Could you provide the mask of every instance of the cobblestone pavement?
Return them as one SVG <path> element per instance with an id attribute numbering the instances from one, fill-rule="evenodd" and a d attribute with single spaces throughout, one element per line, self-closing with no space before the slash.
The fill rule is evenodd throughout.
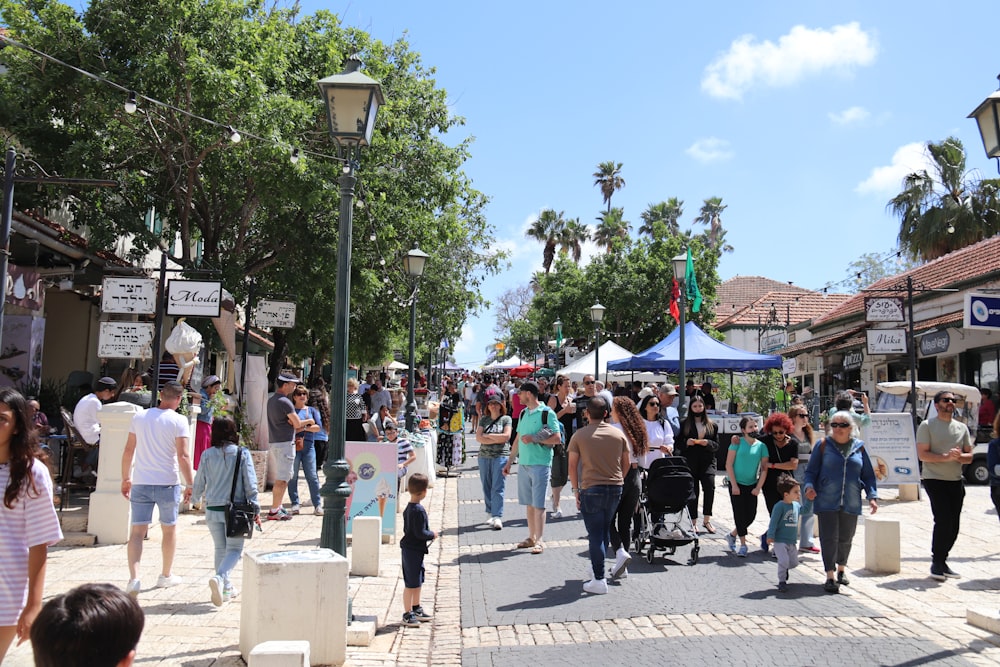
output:
<path id="1" fill-rule="evenodd" d="M 744 560 L 725 552 L 723 535 L 731 526 L 731 509 L 724 488 L 717 488 L 714 522 L 719 534 L 700 536 L 701 556 L 696 566 L 685 565 L 691 548 L 681 546 L 673 556 L 632 560 L 628 578 L 612 585 L 608 596 L 588 596 L 580 588 L 590 573 L 584 529 L 568 491 L 562 500 L 564 518 L 547 522 L 544 554 L 533 555 L 513 546 L 525 536 L 525 514 L 516 499 L 516 476 L 509 482 L 503 531 L 486 528 L 474 444 L 469 438 L 469 458 L 457 477 L 440 477 L 425 501 L 433 528 L 444 532 L 427 557 L 423 604 L 435 613 L 434 621 L 415 629 L 400 627 L 402 587 L 397 545 L 383 545 L 380 576 L 350 578 L 355 615 L 376 617 L 380 627 L 371 646 L 348 649 L 348 664 L 361 666 L 579 664 L 584 660 L 635 664 L 707 662 L 728 664 L 847 665 L 1000 665 L 1000 637 L 965 623 L 968 607 L 995 611 L 1000 607 L 997 536 L 1000 526 L 986 487 L 968 487 L 961 534 L 949 563 L 964 576 L 941 584 L 928 578 L 931 515 L 927 501 L 898 502 L 893 489 L 886 489 L 880 515 L 901 520 L 902 572 L 889 576 L 864 571 L 864 521 L 860 522 L 848 570 L 852 583 L 838 595 L 822 594 L 823 572 L 818 556 L 805 556 L 790 577 L 790 592 L 779 596 L 775 588 L 776 565 L 757 548 Z M 186 513 L 180 519 L 175 570 L 186 582 L 170 589 L 151 589 L 159 568 L 159 529 L 152 527 L 142 563 L 144 589 L 139 598 L 147 617 L 136 664 L 229 667 L 243 664 L 238 652 L 240 599 L 218 609 L 210 604 L 206 580 L 211 575 L 212 545 L 200 513 Z M 89 581 L 110 581 L 123 587 L 127 578 L 125 545 L 62 546 L 51 549 L 46 584 L 47 597 Z M 321 523 L 307 506 L 290 522 L 269 522 L 248 546 L 248 551 L 317 548 Z M 3 665 L 32 665 L 29 644 L 13 649 Z M 750 534 L 763 532 L 766 519 L 763 504 Z M 66 524 L 69 529 L 86 510 L 66 509 Z"/>

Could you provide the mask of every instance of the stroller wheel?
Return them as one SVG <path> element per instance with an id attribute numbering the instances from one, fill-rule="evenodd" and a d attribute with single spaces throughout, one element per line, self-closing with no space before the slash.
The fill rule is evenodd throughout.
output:
<path id="1" fill-rule="evenodd" d="M 691 566 L 695 565 L 698 561 L 699 553 L 701 548 L 696 545 L 692 550 L 690 558 L 687 563 L 687 565 Z"/>
<path id="2" fill-rule="evenodd" d="M 647 563 L 652 564 L 654 560 L 655 556 L 655 549 L 653 544 L 651 543 L 648 548 L 646 555 L 646 559 Z"/>

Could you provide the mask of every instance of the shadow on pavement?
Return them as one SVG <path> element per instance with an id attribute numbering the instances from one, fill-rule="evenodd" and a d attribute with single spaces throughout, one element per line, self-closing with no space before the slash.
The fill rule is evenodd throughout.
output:
<path id="1" fill-rule="evenodd" d="M 498 606 L 497 610 L 502 612 L 529 609 L 550 608 L 570 604 L 578 600 L 584 595 L 581 588 L 581 582 L 578 578 L 571 580 L 566 580 L 562 586 L 553 586 L 538 593 L 531 595 L 528 600 L 518 602 L 507 605 Z"/>
<path id="2" fill-rule="evenodd" d="M 762 590 L 748 592 L 740 596 L 744 599 L 753 600 L 763 600 L 771 598 L 782 600 L 810 598 L 814 598 L 832 595 L 824 591 L 821 585 L 810 583 L 801 583 L 789 582 L 787 592 L 782 593 L 777 590 L 776 586 Z"/>
<path id="3" fill-rule="evenodd" d="M 501 550 L 497 551 L 491 551 L 475 554 L 468 554 L 459 556 L 456 561 L 460 564 L 485 564 L 499 562 L 519 554 L 531 554 L 526 550 L 515 551 L 513 550 Z"/>
<path id="4" fill-rule="evenodd" d="M 932 580 L 928 577 L 915 578 L 901 579 L 893 581 L 878 584 L 879 587 L 891 590 L 907 590 L 924 591 L 934 589 L 943 585 L 946 585 L 945 582 L 939 582 Z"/>

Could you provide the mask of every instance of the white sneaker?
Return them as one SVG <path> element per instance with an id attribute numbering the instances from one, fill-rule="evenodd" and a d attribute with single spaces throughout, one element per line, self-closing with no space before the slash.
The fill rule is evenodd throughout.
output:
<path id="1" fill-rule="evenodd" d="M 491 522 L 491 526 L 493 530 L 502 530 L 502 519 L 498 517 L 493 517 Z"/>
<path id="2" fill-rule="evenodd" d="M 291 505 L 290 512 L 292 515 L 296 515 L 300 514 L 300 505 L 297 503 Z"/>
<path id="3" fill-rule="evenodd" d="M 322 506 L 318 505 L 314 507 L 314 511 L 313 514 L 317 516 L 323 516 L 324 514 L 324 510 Z"/>
<path id="4" fill-rule="evenodd" d="M 140 592 L 141 588 L 141 581 L 137 579 L 133 579 L 128 582 L 125 591 L 129 596 L 133 598 L 137 598 Z"/>
<path id="5" fill-rule="evenodd" d="M 561 510 L 561 508 L 557 508 L 553 511 L 552 515 L 552 519 L 559 519 L 563 518 L 563 514 Z"/>
<path id="6" fill-rule="evenodd" d="M 631 561 L 631 557 L 629 553 L 623 549 L 619 549 L 616 554 L 616 559 L 614 567 L 612 571 L 612 578 L 617 579 L 626 568 Z"/>
<path id="7" fill-rule="evenodd" d="M 219 576 L 212 576 L 209 581 L 209 586 L 211 593 L 211 601 L 217 608 L 223 605 L 223 582 Z"/>
<path id="8" fill-rule="evenodd" d="M 592 580 L 588 581 L 583 584 L 583 590 L 588 593 L 599 595 L 606 594 L 608 593 L 608 585 L 605 579 L 601 579 L 599 580 Z"/>
<path id="9" fill-rule="evenodd" d="M 166 588 L 181 584 L 183 581 L 181 577 L 177 575 L 164 576 L 160 575 L 157 580 L 156 588 Z"/>

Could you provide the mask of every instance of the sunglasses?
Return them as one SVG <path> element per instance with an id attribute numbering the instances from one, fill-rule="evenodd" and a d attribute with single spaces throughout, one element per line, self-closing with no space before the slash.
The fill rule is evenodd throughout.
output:
<path id="1" fill-rule="evenodd" d="M 853 425 L 849 423 L 839 422 L 831 422 L 830 426 L 833 428 L 848 428 L 852 426 Z"/>
<path id="2" fill-rule="evenodd" d="M 655 401 L 651 401 L 647 404 L 647 408 L 649 406 L 653 406 L 657 407 L 660 406 L 660 403 Z"/>
<path id="3" fill-rule="evenodd" d="M 808 418 L 809 415 L 806 413 L 798 413 L 800 414 L 795 414 L 794 417 L 799 418 Z"/>
<path id="4" fill-rule="evenodd" d="M 948 397 L 939 399 L 940 404 L 941 403 L 956 403 L 958 399 L 954 398 L 946 398 Z"/>
<path id="5" fill-rule="evenodd" d="M 595 381 L 584 381 L 584 384 L 587 385 L 591 385 L 595 383 Z"/>
<path id="6" fill-rule="evenodd" d="M 781 437 L 787 435 L 787 431 L 779 431 L 776 430 L 772 431 L 772 434 L 777 437 Z"/>

